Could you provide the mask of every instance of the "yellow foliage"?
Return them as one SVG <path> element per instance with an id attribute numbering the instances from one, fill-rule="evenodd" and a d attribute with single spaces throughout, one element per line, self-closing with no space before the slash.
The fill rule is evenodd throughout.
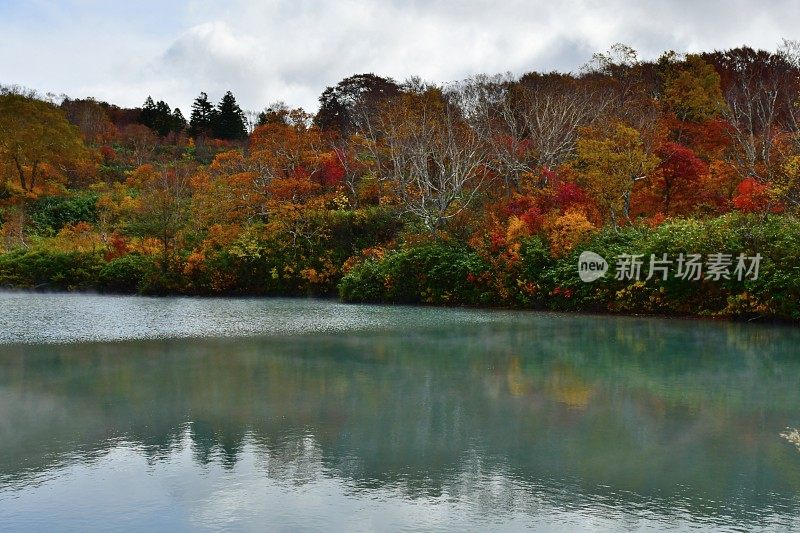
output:
<path id="1" fill-rule="evenodd" d="M 156 174 L 154 166 L 150 164 L 143 164 L 129 173 L 126 178 L 125 184 L 130 187 L 140 188 L 152 182 L 155 178 Z"/>
<path id="2" fill-rule="evenodd" d="M 527 224 L 522 220 L 515 216 L 511 216 L 508 222 L 506 233 L 506 242 L 511 242 L 530 235 L 530 232 Z"/>
<path id="3" fill-rule="evenodd" d="M 574 249 L 576 245 L 585 240 L 596 228 L 587 218 L 583 212 L 578 210 L 570 210 L 554 219 L 548 224 L 546 229 L 548 238 L 550 243 L 551 253 L 554 257 L 562 257 L 566 255 Z"/>
<path id="4" fill-rule="evenodd" d="M 577 142 L 578 159 L 577 163 L 582 184 L 597 203 L 599 207 L 607 212 L 615 222 L 618 215 L 623 213 L 626 207 L 626 198 L 630 199 L 635 182 L 648 176 L 658 165 L 659 159 L 645 150 L 639 132 L 635 129 L 620 123 L 616 125 L 610 135 L 600 138 L 595 138 L 596 132 L 589 130 L 584 130 Z"/>
<path id="5" fill-rule="evenodd" d="M 53 240 L 53 246 L 60 251 L 75 252 L 90 252 L 105 248 L 105 244 L 101 240 L 100 235 L 94 231 L 92 225 L 86 222 L 77 222 L 79 223 L 65 225 Z"/>
<path id="6" fill-rule="evenodd" d="M 131 253 L 138 253 L 144 255 L 155 255 L 160 254 L 163 246 L 158 239 L 147 237 L 149 238 L 134 238 L 129 242 L 128 247 Z"/>

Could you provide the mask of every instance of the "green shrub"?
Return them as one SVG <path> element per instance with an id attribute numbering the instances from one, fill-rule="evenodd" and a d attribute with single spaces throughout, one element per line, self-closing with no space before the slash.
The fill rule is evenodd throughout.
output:
<path id="1" fill-rule="evenodd" d="M 123 293 L 134 293 L 144 290 L 143 283 L 153 272 L 156 268 L 155 263 L 152 257 L 138 254 L 131 254 L 111 260 L 102 267 L 99 273 L 98 285 L 100 289 L 106 292 Z"/>
<path id="2" fill-rule="evenodd" d="M 99 274 L 104 262 L 102 256 L 98 253 L 85 253 L 75 252 L 69 253 L 41 250 L 20 249 L 0 255 L 0 286 L 18 288 L 27 288 L 53 290 L 83 290 L 95 288 Z"/>
<path id="3" fill-rule="evenodd" d="M 755 216 L 734 213 L 709 220 L 672 220 L 653 229 L 642 227 L 614 230 L 609 228 L 602 231 L 583 247 L 544 270 L 540 282 L 552 294 L 547 305 L 550 309 L 718 316 L 746 318 L 762 316 L 797 320 L 800 301 L 800 223 L 792 217 L 773 216 L 762 219 Z M 758 279 L 702 280 L 684 280 L 677 278 L 674 264 L 666 281 L 657 276 L 646 280 L 651 253 L 659 257 L 665 252 L 672 261 L 680 254 L 702 253 L 704 261 L 710 253 L 730 253 L 734 260 L 740 252 L 750 257 L 759 252 L 763 257 Z M 577 276 L 577 257 L 582 250 L 590 250 L 604 257 L 609 263 L 609 271 L 605 277 L 592 283 L 582 283 Z M 643 255 L 642 277 L 638 280 L 615 280 L 615 257 L 623 253 Z"/>
<path id="4" fill-rule="evenodd" d="M 355 266 L 339 283 L 340 296 L 347 301 L 364 302 L 502 305 L 568 311 L 589 311 L 643 314 L 700 315 L 749 319 L 763 317 L 800 321 L 800 222 L 793 217 L 777 215 L 764 218 L 734 213 L 707 220 L 671 220 L 655 228 L 643 226 L 603 229 L 566 257 L 553 259 L 540 237 L 529 237 L 521 240 L 518 258 L 510 260 L 505 249 L 483 256 L 465 246 L 450 244 L 426 244 L 393 252 L 378 260 L 371 259 Z M 739 254 L 762 256 L 758 279 L 752 279 L 686 280 L 677 278 L 675 261 L 679 253 L 702 255 L 704 263 L 712 252 L 732 255 L 731 275 Z M 593 251 L 608 260 L 609 270 L 604 277 L 591 283 L 583 283 L 578 276 L 577 263 L 581 251 Z M 623 254 L 642 254 L 642 266 L 639 280 L 616 280 L 616 257 Z M 673 263 L 666 281 L 657 275 L 647 281 L 650 254 L 659 258 L 666 253 Z"/>
<path id="5" fill-rule="evenodd" d="M 467 304 L 487 303 L 479 286 L 470 280 L 471 276 L 478 276 L 489 267 L 475 251 L 461 245 L 433 243 L 390 253 L 380 261 L 367 261 L 357 266 L 343 278 L 339 285 L 340 296 L 347 301 L 380 301 L 394 303 Z"/>
<path id="6" fill-rule="evenodd" d="M 81 222 L 96 223 L 97 219 L 96 203 L 98 198 L 94 192 L 83 192 L 67 196 L 43 196 L 30 203 L 28 207 L 28 216 L 37 233 L 46 236 L 54 235 L 66 225 Z"/>

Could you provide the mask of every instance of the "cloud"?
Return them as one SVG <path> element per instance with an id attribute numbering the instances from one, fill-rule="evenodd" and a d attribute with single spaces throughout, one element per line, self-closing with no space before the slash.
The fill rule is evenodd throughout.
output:
<path id="1" fill-rule="evenodd" d="M 244 108 L 259 109 L 278 99 L 314 110 L 321 90 L 354 73 L 373 72 L 402 80 L 414 74 L 436 82 L 454 81 L 476 73 L 512 72 L 518 74 L 533 70 L 575 70 L 591 58 L 591 53 L 605 50 L 613 43 L 624 42 L 638 49 L 644 58 L 654 58 L 664 50 L 695 51 L 726 48 L 746 44 L 772 50 L 800 24 L 800 13 L 791 0 L 753 1 L 568 0 L 561 2 L 510 0 L 501 3 L 487 0 L 339 0 L 233 0 L 223 3 L 206 0 L 184 0 L 162 16 L 156 2 L 147 17 L 91 0 L 71 0 L 78 14 L 72 25 L 60 23 L 55 16 L 36 19 L 20 7 L 0 24 L 18 46 L 14 54 L 0 54 L 0 71 L 13 75 L 7 82 L 44 83 L 77 96 L 90 94 L 126 105 L 139 105 L 148 94 L 188 110 L 192 100 L 201 90 L 218 100 L 226 90 L 232 90 Z M 88 37 L 84 26 L 89 22 L 95 29 Z"/>

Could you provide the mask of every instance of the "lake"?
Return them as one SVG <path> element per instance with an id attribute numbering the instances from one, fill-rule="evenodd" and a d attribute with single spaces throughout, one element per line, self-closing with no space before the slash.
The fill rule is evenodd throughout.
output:
<path id="1" fill-rule="evenodd" d="M 659 319 L 432 308 L 346 305 L 325 300 L 261 299 L 143 298 L 84 295 L 1 293 L 0 306 L 0 527 L 3 531 L 182 530 L 491 531 L 700 530 L 800 530 L 800 442 L 793 442 L 787 428 L 800 428 L 800 330 L 794 327 Z"/>

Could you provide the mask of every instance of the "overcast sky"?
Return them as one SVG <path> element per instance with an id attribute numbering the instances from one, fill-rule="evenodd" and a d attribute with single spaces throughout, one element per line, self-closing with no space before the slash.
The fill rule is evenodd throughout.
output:
<path id="1" fill-rule="evenodd" d="M 619 41 L 635 47 L 643 58 L 653 58 L 669 48 L 681 52 L 728 48 L 744 44 L 774 50 L 783 38 L 800 38 L 800 11 L 797 0 L 596 0 L 509 0 L 409 0 L 218 0 L 0 0 L 0 83 L 24 85 L 42 92 L 65 93 L 73 97 L 91 96 L 125 106 L 140 106 L 148 94 L 181 108 L 187 116 L 192 101 L 202 89 L 216 102 L 226 90 L 232 90 L 243 108 L 257 110 L 278 99 L 314 111 L 320 91 L 353 73 L 370 72 L 403 80 L 414 74 L 436 82 L 455 81 L 476 73 L 525 72 L 532 70 L 576 70 L 598 52 Z"/>

